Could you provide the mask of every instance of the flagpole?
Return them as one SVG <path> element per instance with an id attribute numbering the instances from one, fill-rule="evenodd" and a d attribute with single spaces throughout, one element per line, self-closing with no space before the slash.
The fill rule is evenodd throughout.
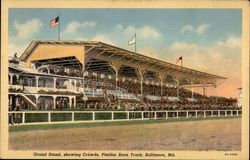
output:
<path id="1" fill-rule="evenodd" d="M 181 69 L 183 66 L 183 58 L 182 56 L 181 63 Z"/>
<path id="2" fill-rule="evenodd" d="M 58 40 L 60 40 L 60 25 L 61 21 L 60 18 L 60 13 L 58 16 L 59 20 L 58 31 Z"/>
<path id="3" fill-rule="evenodd" d="M 135 34 L 135 54 L 136 52 L 136 32 Z"/>

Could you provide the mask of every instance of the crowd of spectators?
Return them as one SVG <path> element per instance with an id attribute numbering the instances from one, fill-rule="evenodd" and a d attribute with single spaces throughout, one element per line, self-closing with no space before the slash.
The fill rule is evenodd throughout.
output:
<path id="1" fill-rule="evenodd" d="M 190 102 L 186 99 L 192 97 L 192 92 L 189 90 L 183 88 L 171 87 L 164 85 L 161 86 L 159 83 L 143 83 L 143 84 L 142 89 L 141 85 L 140 80 L 133 78 L 129 78 L 119 77 L 116 83 L 116 77 L 110 75 L 98 74 L 90 71 L 84 73 L 84 80 L 85 88 L 103 89 L 104 101 L 88 101 L 81 107 L 85 109 L 110 110 L 114 109 L 123 110 L 189 110 L 196 109 L 194 110 L 211 109 L 231 109 L 236 108 L 235 103 L 228 102 L 228 98 L 218 97 L 207 97 L 193 91 L 193 97 L 199 101 L 194 102 Z M 137 97 L 141 94 L 141 88 L 143 92 L 143 93 L 140 101 L 133 101 L 135 102 L 127 101 L 121 101 L 116 99 L 119 99 L 115 97 L 116 100 L 111 100 L 107 97 L 106 92 L 108 90 L 121 90 L 125 93 L 129 93 L 133 94 Z M 71 76 L 83 77 L 83 73 L 78 71 L 70 70 L 67 72 L 61 70 L 58 73 Z M 164 100 L 162 100 L 162 97 L 177 97 L 179 92 L 179 101 L 175 102 Z M 146 95 L 156 96 L 161 97 L 161 100 L 153 101 L 146 99 Z M 83 85 L 81 84 L 77 84 L 78 87 Z"/>
<path id="2" fill-rule="evenodd" d="M 188 102 L 178 101 L 180 102 L 174 102 L 159 100 L 161 101 L 148 101 L 150 100 L 144 101 L 128 101 L 114 100 L 112 101 L 87 101 L 82 107 L 82 109 L 93 110 L 116 110 L 137 111 L 150 111 L 171 110 L 220 110 L 237 109 L 241 109 L 242 108 L 237 107 L 236 103 L 230 102 L 223 102 L 213 103 L 209 101 Z"/>

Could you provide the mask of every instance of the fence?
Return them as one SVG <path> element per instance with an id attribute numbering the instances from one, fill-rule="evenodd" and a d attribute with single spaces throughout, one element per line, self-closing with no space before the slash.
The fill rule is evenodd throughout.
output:
<path id="1" fill-rule="evenodd" d="M 9 112 L 9 119 L 10 123 L 13 122 L 16 124 L 34 124 L 57 123 L 63 123 L 84 122 L 88 122 L 109 121 L 113 121 L 136 120 L 159 119 L 180 118 L 184 118 L 213 117 L 218 116 L 216 117 L 227 116 L 238 116 L 242 114 L 242 110 L 177 110 L 175 111 L 13 111 Z"/>

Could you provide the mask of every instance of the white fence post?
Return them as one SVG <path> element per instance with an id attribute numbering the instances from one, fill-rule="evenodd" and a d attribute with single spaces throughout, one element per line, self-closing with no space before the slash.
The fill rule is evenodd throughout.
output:
<path id="1" fill-rule="evenodd" d="M 227 116 L 227 109 L 225 112 L 225 116 Z"/>
<path id="2" fill-rule="evenodd" d="M 127 111 L 127 118 L 129 121 L 129 111 Z"/>
<path id="3" fill-rule="evenodd" d="M 168 111 L 166 111 L 166 119 L 168 119 Z"/>
<path id="4" fill-rule="evenodd" d="M 144 112 L 142 110 L 141 114 L 141 118 L 143 121 L 144 117 Z"/>
<path id="5" fill-rule="evenodd" d="M 231 110 L 231 116 L 233 116 L 233 110 Z"/>
<path id="6" fill-rule="evenodd" d="M 72 112 L 72 121 L 74 121 L 74 112 Z"/>
<path id="7" fill-rule="evenodd" d="M 51 112 L 48 112 L 48 122 L 51 122 Z"/>
<path id="8" fill-rule="evenodd" d="M 204 113 L 203 117 L 206 117 L 206 111 L 203 111 Z"/>
<path id="9" fill-rule="evenodd" d="M 186 111 L 186 118 L 188 118 L 188 111 Z"/>
<path id="10" fill-rule="evenodd" d="M 178 118 L 179 117 L 178 112 L 177 110 L 176 114 L 176 118 Z"/>
<path id="11" fill-rule="evenodd" d="M 212 118 L 214 116 L 213 111 L 212 109 L 211 114 Z"/>
<path id="12" fill-rule="evenodd" d="M 238 117 L 238 114 L 239 116 L 238 109 L 236 113 Z"/>
<path id="13" fill-rule="evenodd" d="M 197 119 L 198 114 L 197 116 L 197 109 L 195 112 L 195 116 Z"/>
<path id="14" fill-rule="evenodd" d="M 23 112 L 22 115 L 22 122 L 24 125 L 25 121 L 25 112 Z"/>
<path id="15" fill-rule="evenodd" d="M 93 113 L 92 117 L 93 115 L 92 120 L 95 121 L 95 112 L 93 112 Z"/>
<path id="16" fill-rule="evenodd" d="M 155 111 L 154 113 L 154 119 L 156 120 L 157 119 L 157 115 Z"/>
<path id="17" fill-rule="evenodd" d="M 220 110 L 218 110 L 218 116 L 220 116 Z"/>
<path id="18" fill-rule="evenodd" d="M 114 120 L 114 112 L 112 110 L 111 115 L 111 119 Z"/>

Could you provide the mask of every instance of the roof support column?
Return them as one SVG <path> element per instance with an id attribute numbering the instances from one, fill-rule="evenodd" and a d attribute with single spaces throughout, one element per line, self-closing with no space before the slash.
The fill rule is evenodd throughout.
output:
<path id="1" fill-rule="evenodd" d="M 191 91 L 192 95 L 191 98 L 193 102 L 194 99 L 194 91 L 193 80 L 192 79 L 188 79 L 188 80 L 191 84 Z"/>
<path id="2" fill-rule="evenodd" d="M 176 76 L 173 76 L 173 78 L 176 82 L 177 92 L 177 97 L 179 100 L 179 93 L 180 95 L 179 91 L 180 85 L 179 80 L 180 78 Z"/>
<path id="3" fill-rule="evenodd" d="M 194 97 L 193 92 L 194 92 L 193 81 L 191 81 L 192 91 L 192 98 L 191 96 L 192 100 L 194 99 L 193 95 Z"/>
<path id="4" fill-rule="evenodd" d="M 57 78 L 55 77 L 53 77 L 53 88 L 56 89 L 56 82 Z"/>
<path id="5" fill-rule="evenodd" d="M 204 82 L 203 83 L 203 96 L 206 96 L 206 86 Z"/>
<path id="6" fill-rule="evenodd" d="M 179 100 L 179 93 L 180 95 L 179 91 L 179 87 L 180 85 L 179 84 L 179 80 L 176 81 L 177 87 L 177 97 Z"/>
<path id="7" fill-rule="evenodd" d="M 10 74 L 10 84 L 13 85 L 13 74 Z"/>
<path id="8" fill-rule="evenodd" d="M 77 81 L 78 80 L 74 79 L 74 91 L 75 93 L 77 88 L 76 85 Z"/>
<path id="9" fill-rule="evenodd" d="M 143 95 L 143 78 L 142 77 L 140 82 L 141 84 L 141 98 Z"/>
<path id="10" fill-rule="evenodd" d="M 39 80 L 40 76 L 35 76 L 36 80 L 36 90 L 38 91 L 39 84 Z"/>
<path id="11" fill-rule="evenodd" d="M 52 96 L 53 100 L 53 109 L 56 109 L 56 100 L 57 96 L 54 95 Z"/>
<path id="12" fill-rule="evenodd" d="M 161 96 L 163 96 L 163 85 L 166 75 L 166 73 L 162 72 L 158 72 L 157 75 L 158 76 L 160 80 L 161 90 Z"/>
<path id="13" fill-rule="evenodd" d="M 68 96 L 69 100 L 69 107 L 72 108 L 72 101 L 71 96 Z"/>
<path id="14" fill-rule="evenodd" d="M 136 72 L 140 80 L 141 86 L 141 90 L 140 88 L 141 92 L 141 98 L 143 95 L 143 83 L 145 70 L 138 68 L 137 67 Z"/>
<path id="15" fill-rule="evenodd" d="M 214 86 L 214 90 L 215 102 L 214 102 L 216 106 L 217 102 L 217 87 L 216 83 L 212 86 Z"/>
<path id="16" fill-rule="evenodd" d="M 112 62 L 112 60 L 109 64 L 114 70 L 115 72 L 115 76 L 116 86 L 116 90 L 117 92 L 118 84 L 119 70 L 121 68 L 122 64 L 118 62 Z"/>

